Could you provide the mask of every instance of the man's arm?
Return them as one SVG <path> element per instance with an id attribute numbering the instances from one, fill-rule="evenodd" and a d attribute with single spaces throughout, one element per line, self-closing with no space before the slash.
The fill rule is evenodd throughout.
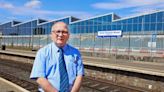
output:
<path id="1" fill-rule="evenodd" d="M 39 78 L 35 81 L 42 87 L 45 92 L 58 92 L 57 89 L 52 86 L 49 81 L 45 78 L 39 77 L 41 78 Z"/>
<path id="2" fill-rule="evenodd" d="M 79 92 L 80 91 L 81 83 L 82 85 L 83 76 L 82 75 L 78 75 L 76 78 L 73 86 L 71 92 Z"/>

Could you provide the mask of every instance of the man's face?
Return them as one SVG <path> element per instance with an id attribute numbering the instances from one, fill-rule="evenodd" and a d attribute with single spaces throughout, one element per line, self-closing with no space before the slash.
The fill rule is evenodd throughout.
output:
<path id="1" fill-rule="evenodd" d="M 58 47 L 63 47 L 66 43 L 69 38 L 69 32 L 66 24 L 62 22 L 59 22 L 54 25 L 53 26 L 51 32 L 51 37 L 54 42 L 55 42 Z"/>

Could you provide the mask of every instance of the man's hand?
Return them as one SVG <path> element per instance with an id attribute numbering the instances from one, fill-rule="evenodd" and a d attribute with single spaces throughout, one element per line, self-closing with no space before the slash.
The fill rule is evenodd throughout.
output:
<path id="1" fill-rule="evenodd" d="M 71 92 L 79 92 L 80 90 L 80 89 L 82 82 L 83 77 L 84 76 L 81 75 L 77 76 L 73 86 Z"/>
<path id="2" fill-rule="evenodd" d="M 45 92 L 58 92 L 56 88 L 54 88 L 46 78 L 38 78 L 36 81 L 43 89 Z"/>

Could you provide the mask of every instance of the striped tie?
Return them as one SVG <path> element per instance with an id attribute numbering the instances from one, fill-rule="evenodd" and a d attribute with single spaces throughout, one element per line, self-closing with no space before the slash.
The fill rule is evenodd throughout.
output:
<path id="1" fill-rule="evenodd" d="M 59 53 L 59 66 L 60 80 L 60 92 L 68 92 L 69 86 L 69 81 L 67 72 L 65 63 L 64 58 L 63 50 L 61 47 L 59 50 L 60 55 Z"/>

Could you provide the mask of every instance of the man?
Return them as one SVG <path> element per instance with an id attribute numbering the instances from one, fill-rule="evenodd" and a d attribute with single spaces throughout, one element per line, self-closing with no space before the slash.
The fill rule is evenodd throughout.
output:
<path id="1" fill-rule="evenodd" d="M 63 22 L 56 22 L 52 27 L 51 33 L 51 37 L 53 42 L 42 48 L 37 52 L 36 57 L 34 62 L 32 71 L 30 77 L 32 79 L 36 79 L 36 82 L 40 85 L 39 90 L 39 91 L 44 92 L 79 92 L 84 74 L 84 67 L 81 58 L 80 52 L 76 49 L 67 44 L 67 40 L 69 39 L 70 32 L 69 34 L 68 26 Z"/>

